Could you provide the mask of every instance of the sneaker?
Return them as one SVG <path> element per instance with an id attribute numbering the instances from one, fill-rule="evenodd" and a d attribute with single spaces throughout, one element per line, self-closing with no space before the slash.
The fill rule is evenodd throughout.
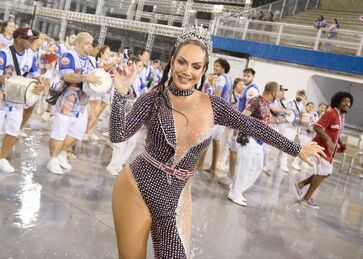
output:
<path id="1" fill-rule="evenodd" d="M 247 202 L 241 198 L 237 199 L 238 198 L 235 198 L 229 194 L 227 195 L 228 199 L 237 204 L 241 206 L 247 207 L 245 206 L 247 206 Z"/>
<path id="2" fill-rule="evenodd" d="M 6 158 L 2 158 L 1 160 L 0 158 L 0 170 L 1 170 L 6 173 L 13 173 L 15 170 L 10 164 L 8 160 Z"/>
<path id="3" fill-rule="evenodd" d="M 115 169 L 111 168 L 106 168 L 107 172 L 114 176 L 118 176 L 119 175 L 119 171 Z"/>
<path id="4" fill-rule="evenodd" d="M 294 183 L 293 185 L 293 189 L 296 196 L 299 202 L 302 198 L 302 190 L 298 187 L 298 183 Z"/>
<path id="5" fill-rule="evenodd" d="M 361 173 L 359 177 L 361 179 L 363 179 L 363 173 Z"/>
<path id="6" fill-rule="evenodd" d="M 48 122 L 49 121 L 51 116 L 50 113 L 51 112 L 45 112 L 41 117 L 42 121 L 44 122 Z"/>
<path id="7" fill-rule="evenodd" d="M 287 166 L 280 166 L 280 170 L 282 170 L 284 172 L 288 173 L 290 170 Z"/>
<path id="8" fill-rule="evenodd" d="M 66 154 L 66 152 L 62 151 L 58 156 L 59 165 L 63 168 L 67 170 L 71 170 L 72 168 L 73 167 L 69 164 Z"/>
<path id="9" fill-rule="evenodd" d="M 292 169 L 293 168 L 296 170 L 300 171 L 301 169 L 301 168 L 298 164 L 294 163 L 292 163 L 291 167 L 292 165 Z"/>
<path id="10" fill-rule="evenodd" d="M 20 136 L 24 138 L 28 137 L 28 134 L 23 131 L 20 133 Z"/>
<path id="11" fill-rule="evenodd" d="M 314 202 L 312 198 L 308 201 L 304 199 L 302 199 L 301 198 L 300 203 L 311 208 L 315 209 L 319 209 L 320 207 Z"/>
<path id="12" fill-rule="evenodd" d="M 98 141 L 101 139 L 93 133 L 88 137 L 93 141 Z"/>
<path id="13" fill-rule="evenodd" d="M 56 157 L 52 157 L 52 159 L 51 157 L 47 164 L 47 167 L 49 171 L 55 174 L 62 175 L 64 174 L 59 162 L 59 161 Z"/>

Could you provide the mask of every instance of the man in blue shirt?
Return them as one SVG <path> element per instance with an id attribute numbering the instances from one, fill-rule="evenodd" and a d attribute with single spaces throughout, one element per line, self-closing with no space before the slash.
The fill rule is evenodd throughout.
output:
<path id="1" fill-rule="evenodd" d="M 2 115 L 5 115 L 4 122 L 4 127 L 5 135 L 2 146 L 0 158 L 0 170 L 7 173 L 11 173 L 15 171 L 7 159 L 20 134 L 20 130 L 23 120 L 29 118 L 32 110 L 32 107 L 25 109 L 24 108 L 23 104 L 18 104 L 5 99 L 5 104 L 1 103 Z M 33 78 L 39 81 L 40 74 L 36 64 L 36 59 L 34 55 L 30 50 L 32 42 L 37 38 L 33 36 L 32 30 L 29 27 L 23 26 L 15 30 L 13 34 L 14 41 L 15 57 L 19 67 L 20 76 Z M 5 48 L 0 51 L 0 85 L 4 86 L 5 80 L 17 75 L 15 67 L 15 63 L 11 53 L 10 48 Z M 43 86 L 38 83 L 32 93 L 39 95 L 43 90 Z"/>

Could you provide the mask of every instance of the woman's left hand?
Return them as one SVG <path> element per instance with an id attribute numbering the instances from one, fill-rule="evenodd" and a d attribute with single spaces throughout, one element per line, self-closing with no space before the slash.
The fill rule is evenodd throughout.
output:
<path id="1" fill-rule="evenodd" d="M 321 157 L 325 157 L 324 150 L 324 148 L 320 146 L 315 142 L 310 142 L 310 143 L 303 145 L 301 150 L 298 156 L 299 156 L 299 158 L 308 164 L 312 166 L 314 165 L 312 161 L 308 158 L 311 156 L 315 156 L 317 158 L 319 165 L 321 161 Z"/>

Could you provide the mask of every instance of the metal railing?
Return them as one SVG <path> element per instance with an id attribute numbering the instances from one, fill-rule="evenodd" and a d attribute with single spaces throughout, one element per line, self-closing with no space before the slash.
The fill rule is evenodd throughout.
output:
<path id="1" fill-rule="evenodd" d="M 276 45 L 280 45 L 308 49 L 317 50 L 350 55 L 362 56 L 363 42 L 363 33 L 361 32 L 345 30 L 332 30 L 325 28 L 318 30 L 312 26 L 308 26 L 302 25 L 273 22 L 260 21 L 248 19 L 242 17 L 238 18 L 228 17 L 230 18 L 219 18 L 212 30 L 213 35 L 245 40 L 258 41 Z"/>
<path id="2" fill-rule="evenodd" d="M 311 8 L 318 8 L 320 0 L 279 0 L 265 5 L 248 10 L 238 13 L 232 15 L 229 17 L 235 17 L 240 18 L 238 17 L 253 18 L 251 17 L 257 18 L 262 11 L 264 15 L 271 13 L 274 15 L 275 20 L 283 18 L 289 15 L 294 15 L 299 12 L 304 11 Z"/>

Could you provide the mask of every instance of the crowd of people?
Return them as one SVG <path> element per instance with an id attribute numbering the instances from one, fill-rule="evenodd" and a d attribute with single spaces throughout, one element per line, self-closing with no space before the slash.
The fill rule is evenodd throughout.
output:
<path id="1" fill-rule="evenodd" d="M 335 152 L 343 152 L 346 147 L 339 139 L 344 126 L 344 115 L 353 106 L 353 98 L 349 93 L 339 92 L 334 95 L 330 105 L 323 103 L 317 105 L 309 101 L 304 90 L 297 91 L 295 99 L 285 103 L 286 87 L 274 81 L 267 82 L 265 86 L 257 86 L 254 79 L 259 74 L 251 67 L 241 70 L 242 77 L 232 80 L 228 75 L 231 67 L 227 59 L 219 58 L 213 63 L 213 73 L 206 75 L 210 56 L 212 52 L 212 43 L 208 32 L 201 27 L 193 27 L 186 30 L 178 39 L 169 62 L 165 65 L 157 59 L 150 62 L 150 53 L 146 49 L 132 55 L 127 49 L 122 56 L 112 54 L 108 46 L 95 44 L 92 35 L 86 32 L 68 33 L 64 44 L 24 24 L 17 27 L 13 21 L 3 22 L 0 38 L 0 83 L 2 90 L 0 126 L 5 134 L 2 141 L 0 167 L 1 173 L 13 173 L 15 169 L 8 159 L 31 116 L 36 105 L 27 106 L 23 104 L 9 102 L 7 84 L 20 77 L 35 79 L 36 84 L 31 93 L 39 96 L 38 107 L 43 107 L 41 119 L 45 122 L 51 121 L 49 144 L 50 155 L 47 165 L 49 172 L 60 175 L 72 170 L 69 154 L 78 141 L 86 140 L 99 141 L 95 129 L 102 111 L 110 104 L 109 138 L 113 144 L 113 154 L 106 171 L 117 176 L 113 196 L 113 211 L 120 255 L 131 258 L 145 254 L 148 234 L 151 230 L 156 256 L 162 258 L 184 258 L 188 251 L 188 236 L 190 232 L 190 222 L 185 227 L 186 235 L 181 235 L 177 210 L 181 204 L 188 210 L 191 201 L 189 180 L 195 169 L 210 172 L 212 178 L 230 189 L 227 198 L 238 205 L 247 206 L 246 192 L 264 171 L 269 177 L 273 172 L 269 157 L 272 145 L 280 150 L 278 164 L 279 170 L 289 173 L 288 155 L 296 156 L 290 167 L 300 171 L 305 165 L 300 160 L 310 164 L 311 177 L 292 186 L 300 203 L 315 209 L 319 208 L 312 196 L 323 180 L 332 173 L 332 162 Z M 114 80 L 106 92 L 91 91 L 91 85 L 101 85 L 107 80 L 96 73 L 97 68 L 105 71 Z M 126 163 L 141 137 L 146 135 L 145 150 L 128 164 Z M 212 143 L 212 160 L 209 168 L 204 168 L 208 145 Z M 228 161 L 229 169 L 220 168 Z M 309 186 L 308 191 L 303 193 L 304 186 Z M 297 136 L 300 144 L 293 143 Z M 191 220 L 186 212 L 186 221 Z"/>

